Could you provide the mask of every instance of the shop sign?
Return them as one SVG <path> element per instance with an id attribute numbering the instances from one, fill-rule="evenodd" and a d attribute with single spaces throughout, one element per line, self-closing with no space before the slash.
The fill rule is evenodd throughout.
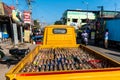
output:
<path id="1" fill-rule="evenodd" d="M 30 40 L 30 30 L 24 30 L 24 40 L 25 42 L 29 42 Z"/>
<path id="2" fill-rule="evenodd" d="M 30 12 L 28 11 L 24 11 L 24 23 L 29 23 L 30 24 L 31 23 L 31 19 Z"/>

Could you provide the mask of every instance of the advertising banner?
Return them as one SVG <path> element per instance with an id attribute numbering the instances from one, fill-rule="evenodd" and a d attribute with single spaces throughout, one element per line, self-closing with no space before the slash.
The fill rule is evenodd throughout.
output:
<path id="1" fill-rule="evenodd" d="M 29 42 L 30 40 L 30 30 L 24 30 L 24 40 L 25 42 Z"/>
<path id="2" fill-rule="evenodd" d="M 29 23 L 30 24 L 31 23 L 31 19 L 30 12 L 28 11 L 24 11 L 23 15 L 24 13 L 24 23 Z"/>

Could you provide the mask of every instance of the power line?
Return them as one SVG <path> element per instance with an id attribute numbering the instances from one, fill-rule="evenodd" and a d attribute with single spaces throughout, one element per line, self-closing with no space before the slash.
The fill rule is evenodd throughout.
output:
<path id="1" fill-rule="evenodd" d="M 117 5 L 118 4 L 114 3 L 115 9 L 115 14 L 113 15 L 116 15 L 116 11 Z"/>
<path id="2" fill-rule="evenodd" d="M 18 0 L 16 0 L 16 7 L 18 10 L 18 4 L 19 6 L 18 1 Z"/>

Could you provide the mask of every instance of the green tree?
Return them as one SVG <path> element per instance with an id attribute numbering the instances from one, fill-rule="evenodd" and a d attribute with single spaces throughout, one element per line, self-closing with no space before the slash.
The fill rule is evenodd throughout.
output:
<path id="1" fill-rule="evenodd" d="M 58 25 L 62 25 L 62 21 L 55 21 L 55 23 L 53 24 Z"/>
<path id="2" fill-rule="evenodd" d="M 39 28 L 41 27 L 39 21 L 38 20 L 34 20 L 34 27 Z"/>

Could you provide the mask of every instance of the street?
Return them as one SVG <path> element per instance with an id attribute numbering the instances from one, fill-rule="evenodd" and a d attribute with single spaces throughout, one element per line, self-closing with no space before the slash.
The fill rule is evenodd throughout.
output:
<path id="1" fill-rule="evenodd" d="M 85 47 L 88 47 L 98 52 L 99 52 L 104 55 L 108 57 L 113 59 L 114 60 L 118 62 L 120 62 L 120 52 L 115 50 L 116 49 L 104 49 L 104 48 L 92 45 L 93 44 L 92 40 L 91 43 L 90 43 Z M 9 71 L 14 65 L 12 65 L 8 68 L 6 64 L 0 64 L 0 72 L 1 76 L 0 74 L 0 80 L 6 80 L 5 75 L 5 73 Z M 3 47 L 4 49 L 4 51 L 7 56 L 11 56 L 10 55 L 8 51 L 10 47 L 8 47 L 8 46 L 12 46 L 11 47 L 13 46 L 9 44 L 10 45 L 2 43 L 1 45 L 2 49 Z M 25 43 L 24 49 L 25 48 L 29 47 L 31 51 L 32 50 L 34 49 L 36 45 L 29 43 Z M 7 47 L 7 49 L 6 47 L 5 49 L 6 45 Z M 21 47 L 23 47 L 22 45 Z"/>
<path id="2" fill-rule="evenodd" d="M 120 0 L 115 1 L 115 0 L 86 0 L 58 0 L 49 1 L 45 0 L 0 0 L 0 80 L 6 80 L 5 75 L 11 68 L 15 73 L 15 77 L 13 77 L 9 80 L 14 80 L 19 79 L 16 77 L 16 73 L 23 72 L 34 72 L 49 71 L 54 71 L 59 70 L 58 73 L 62 70 L 66 70 L 66 72 L 70 70 L 77 71 L 75 70 L 91 69 L 89 70 L 96 69 L 103 69 L 104 73 L 102 75 L 107 74 L 104 77 L 97 71 L 98 75 L 95 70 L 93 74 L 83 74 L 85 78 L 81 78 L 81 73 L 77 75 L 73 73 L 69 80 L 78 79 L 83 79 L 87 80 L 89 76 L 93 76 L 89 78 L 91 80 L 95 79 L 97 75 L 97 78 L 107 80 L 114 78 L 120 78 L 120 74 L 119 73 L 120 69 L 116 71 L 114 76 L 105 73 L 110 71 L 104 71 L 105 70 L 112 67 L 120 67 L 120 34 L 119 36 L 120 30 L 120 4 Z M 63 74 L 62 80 L 69 79 Z M 56 80 L 59 75 L 56 76 L 52 76 L 54 80 Z M 32 76 L 32 80 L 34 79 L 37 80 L 38 77 L 34 77 Z M 40 47 L 34 48 L 39 45 L 44 45 Z M 27 54 L 31 53 L 28 51 L 34 51 L 29 55 Z M 69 50 L 69 47 L 74 48 Z M 112 74 L 114 72 L 115 71 L 111 70 Z M 7 78 L 10 77 L 8 73 Z M 16 66 L 17 63 L 20 67 Z M 51 48 L 48 51 L 47 48 Z M 15 69 L 12 69 L 15 65 Z M 24 79 L 21 76 L 20 79 Z M 46 76 L 45 74 L 41 77 Z M 21 61 L 20 65 L 18 63 Z M 57 74 L 53 72 L 55 75 Z M 25 79 L 31 78 L 30 77 Z M 25 56 L 28 55 L 28 57 Z"/>

